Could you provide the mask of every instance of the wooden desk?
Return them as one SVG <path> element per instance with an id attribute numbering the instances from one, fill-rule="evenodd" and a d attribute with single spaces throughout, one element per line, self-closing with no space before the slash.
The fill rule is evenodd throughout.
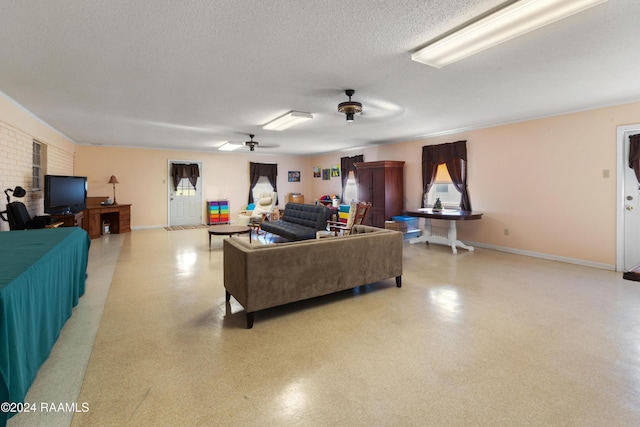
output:
<path id="1" fill-rule="evenodd" d="M 293 203 L 297 203 L 304 204 L 304 195 L 300 194 L 293 194 L 289 193 L 288 195 L 287 193 L 287 202 Z"/>
<path id="2" fill-rule="evenodd" d="M 407 211 L 403 213 L 408 216 L 425 218 L 425 226 L 420 237 L 408 240 L 411 244 L 423 242 L 450 245 L 454 254 L 458 253 L 456 247 L 460 247 L 471 251 L 475 249 L 471 246 L 466 245 L 457 238 L 457 233 L 456 222 L 463 220 L 474 220 L 481 219 L 483 214 L 478 212 L 472 212 L 446 209 L 435 213 L 431 208 L 423 208 L 415 211 Z M 449 220 L 449 226 L 445 235 L 434 232 L 431 222 L 432 219 Z"/>
<path id="3" fill-rule="evenodd" d="M 100 237 L 102 230 L 102 221 L 109 221 L 110 225 L 110 233 L 116 234 L 130 232 L 130 208 L 131 204 L 118 204 L 114 205 L 108 205 L 88 206 L 84 213 L 84 228 L 92 239 Z"/>
<path id="4" fill-rule="evenodd" d="M 51 214 L 52 223 L 56 223 L 61 222 L 63 227 L 73 227 L 75 226 L 84 228 L 84 216 L 83 211 L 73 214 Z"/>

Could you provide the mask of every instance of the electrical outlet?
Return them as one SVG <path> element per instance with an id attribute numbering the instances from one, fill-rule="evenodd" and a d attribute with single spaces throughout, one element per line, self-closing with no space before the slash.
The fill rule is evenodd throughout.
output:
<path id="1" fill-rule="evenodd" d="M 606 170 L 603 170 L 603 178 L 609 178 L 610 176 L 610 171 L 608 169 L 604 169 Z"/>
<path id="2" fill-rule="evenodd" d="M 507 228 L 504 229 L 504 234 L 505 236 L 509 236 L 509 229 Z"/>

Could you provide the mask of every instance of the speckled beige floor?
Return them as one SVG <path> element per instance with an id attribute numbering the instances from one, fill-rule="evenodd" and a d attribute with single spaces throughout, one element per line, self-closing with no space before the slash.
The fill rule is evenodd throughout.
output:
<path id="1" fill-rule="evenodd" d="M 640 426 L 640 283 L 622 280 L 620 273 L 480 249 L 453 255 L 447 247 L 405 244 L 403 287 L 398 289 L 392 279 L 355 290 L 257 313 L 253 330 L 246 330 L 244 313 L 238 303 L 224 304 L 221 238 L 215 238 L 210 252 L 206 230 L 165 231 L 159 230 L 137 230 L 126 236 L 114 236 L 123 243 L 82 387 L 74 401 L 88 403 L 89 412 L 73 414 L 72 426 L 374 426 L 498 426 L 545 425 L 582 426 Z M 9 425 L 68 425 L 69 421 L 55 421 L 51 414 L 41 414 L 40 421 L 22 414 L 9 421 Z M 90 250 L 103 253 L 99 260 L 92 256 L 93 269 L 121 246 L 100 240 Z M 38 375 L 36 389 L 56 388 L 56 384 Z M 93 293 L 98 273 L 90 275 L 86 299 Z M 76 362 L 55 359 L 46 371 L 63 369 L 55 367 Z M 55 347 L 73 344 L 59 342 Z"/>

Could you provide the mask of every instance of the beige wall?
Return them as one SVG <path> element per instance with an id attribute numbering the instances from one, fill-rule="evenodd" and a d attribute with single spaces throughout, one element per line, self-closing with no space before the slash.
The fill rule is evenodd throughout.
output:
<path id="1" fill-rule="evenodd" d="M 422 140 L 364 149 L 365 161 L 384 160 L 405 160 L 405 208 L 412 209 L 419 207 L 421 194 L 421 146 L 467 139 L 469 187 L 473 209 L 485 213 L 480 221 L 461 222 L 458 227 L 460 239 L 492 246 L 551 255 L 560 258 L 571 258 L 613 268 L 616 260 L 616 127 L 640 122 L 640 102 L 477 130 Z M 609 178 L 602 178 L 605 170 L 609 170 Z M 509 228 L 509 236 L 505 236 L 504 228 Z"/>
<path id="2" fill-rule="evenodd" d="M 118 177 L 117 198 L 119 203 L 132 203 L 132 225 L 139 228 L 167 225 L 168 160 L 200 161 L 203 165 L 204 199 L 230 198 L 232 219 L 246 206 L 249 162 L 277 163 L 279 172 L 278 186 L 281 204 L 287 192 L 301 192 L 309 204 L 325 193 L 340 193 L 340 178 L 332 178 L 328 181 L 312 177 L 314 165 L 327 168 L 340 163 L 340 157 L 364 154 L 365 161 L 405 160 L 405 208 L 419 208 L 421 195 L 421 146 L 467 139 L 469 160 L 469 188 L 474 209 L 485 213 L 482 220 L 459 224 L 459 238 L 485 245 L 575 259 L 614 267 L 616 255 L 616 126 L 640 123 L 640 102 L 419 140 L 311 157 L 272 156 L 257 154 L 217 153 L 90 146 L 77 146 L 16 106 L 0 98 L 0 137 L 3 164 L 0 181 L 4 187 L 15 186 L 16 175 L 8 171 L 12 161 L 6 161 L 16 144 L 13 132 L 27 142 L 34 137 L 54 148 L 60 167 L 54 173 L 70 173 L 68 163 L 75 149 L 75 174 L 89 176 L 89 195 L 94 196 L 112 196 L 112 187 L 107 182 L 112 173 Z M 287 183 L 288 170 L 300 170 L 301 183 Z M 609 171 L 609 178 L 602 178 L 605 170 Z"/>
<path id="3" fill-rule="evenodd" d="M 328 180 L 323 180 L 322 177 L 317 178 L 313 178 L 313 167 L 317 166 L 323 169 L 330 169 L 336 164 L 340 169 L 340 157 L 349 157 L 363 153 L 360 151 L 348 151 L 350 152 L 335 153 L 319 156 L 315 156 L 308 159 L 310 163 L 309 170 L 312 182 L 312 186 L 310 194 L 305 196 L 305 201 L 308 203 L 314 203 L 316 198 L 317 200 L 324 195 L 336 195 L 340 198 L 342 191 L 342 177 L 332 177 Z"/>
<path id="4" fill-rule="evenodd" d="M 167 159 L 203 161 L 205 198 L 230 198 L 232 219 L 246 203 L 249 161 L 279 164 L 279 193 L 301 192 L 308 203 L 327 193 L 340 193 L 341 185 L 339 177 L 326 181 L 312 177 L 313 167 L 329 168 L 340 163 L 340 157 L 364 154 L 365 161 L 388 160 L 405 160 L 405 208 L 412 209 L 419 208 L 421 197 L 421 150 L 423 145 L 467 140 L 470 195 L 474 209 L 485 213 L 482 220 L 459 224 L 459 238 L 490 246 L 501 247 L 587 261 L 594 264 L 615 265 L 616 126 L 640 122 L 640 103 L 635 103 L 419 140 L 313 157 L 296 157 L 184 152 L 177 151 L 78 146 L 76 156 L 76 173 L 89 175 L 90 195 L 111 195 L 111 188 L 106 182 L 112 173 L 122 182 L 117 187 L 118 201 L 133 203 L 132 226 L 159 226 L 167 223 Z M 301 170 L 301 183 L 287 183 L 288 170 Z M 603 170 L 609 170 L 609 178 L 603 178 Z"/>
<path id="5" fill-rule="evenodd" d="M 131 213 L 132 227 L 154 227 L 168 225 L 168 161 L 202 162 L 201 179 L 204 200 L 229 199 L 232 221 L 237 218 L 238 211 L 246 208 L 248 200 L 249 176 L 249 162 L 274 163 L 278 165 L 278 188 L 280 205 L 284 207 L 284 194 L 292 192 L 307 193 L 311 192 L 311 183 L 312 171 L 307 167 L 308 159 L 297 157 L 253 155 L 214 152 L 210 153 L 185 151 L 89 146 L 76 146 L 76 174 L 88 176 L 89 196 L 113 196 L 113 186 L 107 183 L 111 175 L 115 175 L 120 183 L 116 185 L 116 198 L 119 203 L 132 203 Z M 301 182 L 287 182 L 287 171 L 301 171 Z M 203 221 L 205 208 L 203 203 Z"/>

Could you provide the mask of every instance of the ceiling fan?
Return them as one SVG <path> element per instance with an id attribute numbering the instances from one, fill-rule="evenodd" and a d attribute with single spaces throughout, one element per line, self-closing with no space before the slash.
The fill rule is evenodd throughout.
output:
<path id="1" fill-rule="evenodd" d="M 249 134 L 250 140 L 244 142 L 244 146 L 249 148 L 251 150 L 249 151 L 254 151 L 256 147 L 265 148 L 276 148 L 280 145 L 274 144 L 264 144 L 254 140 L 255 135 L 253 134 Z"/>
<path id="2" fill-rule="evenodd" d="M 253 140 L 253 139 L 255 135 L 253 134 L 249 134 L 250 138 L 250 141 L 247 141 L 243 144 L 245 144 L 245 146 L 250 148 L 250 151 L 254 151 L 255 149 L 255 147 L 259 146 L 259 142 Z"/>
<path id="3" fill-rule="evenodd" d="M 352 101 L 351 97 L 355 94 L 355 90 L 351 89 L 347 89 L 345 92 L 349 99 L 348 101 L 342 102 L 338 105 L 338 111 L 346 115 L 346 122 L 353 122 L 355 114 L 362 113 L 363 107 L 360 102 Z"/>
<path id="4" fill-rule="evenodd" d="M 402 113 L 402 107 L 394 102 L 372 97 L 365 97 L 364 102 L 366 108 L 363 107 L 363 103 L 351 99 L 355 94 L 355 90 L 351 89 L 348 89 L 342 92 L 348 97 L 348 101 L 342 102 L 338 105 L 337 112 L 345 115 L 347 123 L 353 122 L 356 116 L 364 116 L 377 119 L 384 118 L 388 118 Z"/>

